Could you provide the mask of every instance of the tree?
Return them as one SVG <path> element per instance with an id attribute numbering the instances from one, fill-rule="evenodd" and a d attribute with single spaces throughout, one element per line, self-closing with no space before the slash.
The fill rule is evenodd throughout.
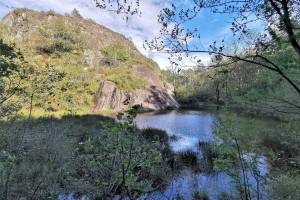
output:
<path id="1" fill-rule="evenodd" d="M 71 13 L 72 16 L 82 18 L 82 16 L 81 16 L 79 11 L 78 11 L 75 7 Z"/>
<path id="2" fill-rule="evenodd" d="M 195 57 L 200 53 L 207 53 L 213 56 L 215 60 L 222 60 L 231 63 L 242 61 L 262 67 L 277 73 L 292 86 L 292 87 L 300 96 L 300 87 L 297 82 L 288 76 L 286 71 L 287 67 L 285 63 L 275 62 L 272 60 L 271 56 L 276 50 L 278 43 L 277 39 L 281 37 L 285 38 L 288 43 L 294 50 L 294 57 L 297 63 L 295 67 L 298 69 L 300 68 L 300 46 L 296 36 L 300 21 L 300 2 L 297 0 L 240 0 L 236 1 L 228 0 L 191 0 L 188 8 L 183 8 L 174 4 L 169 8 L 164 8 L 159 15 L 159 22 L 161 25 L 160 35 L 151 41 L 147 41 L 148 46 L 153 49 L 163 52 L 170 53 L 172 57 L 181 60 L 183 55 Z M 197 41 L 201 40 L 199 28 L 186 28 L 185 24 L 192 20 L 196 20 L 200 12 L 205 9 L 209 9 L 211 12 L 221 14 L 231 14 L 233 18 L 231 25 L 231 29 L 238 42 L 243 44 L 239 50 L 234 52 L 225 51 L 224 41 L 219 44 L 215 41 L 205 49 L 198 46 L 192 46 L 188 41 L 193 40 L 193 44 L 198 44 Z M 264 30 L 266 31 L 254 36 L 249 27 L 250 23 L 256 21 L 262 21 L 265 25 Z"/>
<path id="3" fill-rule="evenodd" d="M 141 14 L 140 9 L 139 11 L 140 5 L 140 0 L 94 0 L 95 3 L 98 8 L 111 12 L 113 12 L 117 14 L 123 15 L 126 20 L 128 20 L 129 16 L 140 14 Z"/>
<path id="4" fill-rule="evenodd" d="M 54 96 L 55 94 L 55 90 L 56 84 L 64 78 L 65 74 L 55 69 L 52 65 L 47 64 L 43 67 L 31 67 L 28 69 L 27 76 L 24 82 L 23 81 L 24 93 L 26 97 L 28 97 L 30 107 L 29 110 L 29 121 L 31 118 L 31 116 L 34 103 L 34 99 L 35 97 L 39 97 L 39 101 L 45 102 L 47 101 L 49 96 Z M 51 110 L 51 106 L 50 109 L 48 106 L 48 110 Z"/>
<path id="5" fill-rule="evenodd" d="M 23 55 L 18 51 L 14 45 L 10 45 L 3 42 L 3 40 L 0 40 L 0 117 L 6 116 L 11 113 L 17 110 L 19 106 L 17 103 L 12 101 L 8 102 L 10 100 L 18 93 L 22 91 L 22 87 L 21 83 L 25 76 L 24 66 L 26 65 Z"/>

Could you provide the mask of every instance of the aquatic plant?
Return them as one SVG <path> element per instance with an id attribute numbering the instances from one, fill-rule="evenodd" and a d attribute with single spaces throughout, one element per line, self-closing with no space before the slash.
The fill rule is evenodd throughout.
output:
<path id="1" fill-rule="evenodd" d="M 199 148 L 202 154 L 202 160 L 200 169 L 205 172 L 213 172 L 214 170 L 214 162 L 220 155 L 218 151 L 218 147 L 216 144 L 212 143 L 199 141 Z"/>
<path id="2" fill-rule="evenodd" d="M 209 200 L 209 196 L 207 192 L 202 190 L 198 190 L 200 191 L 196 191 L 193 195 L 193 200 Z"/>
<path id="3" fill-rule="evenodd" d="M 198 160 L 197 153 L 193 151 L 187 150 L 189 151 L 179 152 L 177 155 L 178 160 L 177 160 L 179 165 L 180 167 L 180 165 L 184 167 L 189 167 L 193 169 L 197 169 L 198 167 Z"/>
<path id="4" fill-rule="evenodd" d="M 151 128 L 147 128 L 142 130 L 142 134 L 144 138 L 150 141 L 157 140 L 159 140 L 161 142 L 167 143 L 169 138 L 168 137 L 167 133 L 164 131 L 159 129 Z"/>
<path id="5" fill-rule="evenodd" d="M 218 198 L 220 200 L 237 200 L 241 199 L 228 193 L 224 191 L 222 192 L 221 193 Z"/>

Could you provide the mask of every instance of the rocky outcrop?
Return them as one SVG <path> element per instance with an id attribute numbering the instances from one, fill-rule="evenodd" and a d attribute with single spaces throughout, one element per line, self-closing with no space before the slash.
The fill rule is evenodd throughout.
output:
<path id="1" fill-rule="evenodd" d="M 105 109 L 111 109 L 115 111 L 120 111 L 125 110 L 130 108 L 134 105 L 140 105 L 143 111 L 152 111 L 163 110 L 169 108 L 178 108 L 179 105 L 173 96 L 173 93 L 171 85 L 165 82 L 160 79 L 159 74 L 145 66 L 133 66 L 133 73 L 137 76 L 147 81 L 148 83 L 145 89 L 139 89 L 132 92 L 128 92 L 120 90 L 116 85 L 116 84 L 110 81 L 102 81 L 100 84 L 99 91 L 95 96 L 94 101 L 95 105 L 93 109 L 94 112 Z"/>
<path id="2" fill-rule="evenodd" d="M 144 89 L 139 89 L 133 92 L 125 92 L 117 88 L 117 87 L 113 82 L 109 81 L 103 81 L 100 85 L 99 91 L 95 96 L 95 105 L 92 112 L 96 112 L 100 110 L 107 109 L 111 109 L 115 111 L 121 111 L 126 110 L 135 105 L 140 105 L 143 111 L 150 111 L 163 110 L 169 108 L 177 108 L 180 106 L 173 97 L 167 91 L 158 89 L 154 85 L 150 88 Z"/>
<path id="3" fill-rule="evenodd" d="M 94 113 L 106 109 L 110 109 L 117 112 L 129 109 L 132 106 L 138 104 L 146 111 L 151 110 L 162 110 L 170 107 L 175 108 L 180 107 L 173 97 L 173 87 L 161 78 L 161 73 L 156 63 L 143 56 L 129 39 L 118 33 L 112 31 L 92 21 L 81 18 L 68 15 L 64 16 L 51 11 L 47 12 L 39 12 L 27 9 L 17 9 L 4 17 L 0 23 L 0 36 L 7 42 L 12 42 L 17 44 L 27 58 L 33 63 L 48 63 L 58 67 L 61 70 L 68 67 L 73 66 L 74 71 L 66 70 L 71 87 L 73 101 L 78 107 L 89 106 Z M 126 85 L 123 80 L 130 82 L 130 91 L 125 90 L 129 88 L 122 88 L 118 82 L 118 78 L 122 79 L 121 84 Z M 126 56 L 121 52 L 121 59 L 117 58 L 118 53 L 113 47 L 116 46 L 119 50 L 123 47 L 126 52 Z M 82 74 L 89 74 L 89 80 L 83 80 Z M 97 84 L 100 79 L 100 84 L 98 90 L 91 86 Z M 61 98 L 58 104 L 62 105 L 67 98 Z M 107 54 L 103 51 L 106 47 L 110 50 Z M 136 82 L 140 83 L 137 88 L 133 86 Z M 113 58 L 109 57 L 110 53 L 114 54 Z M 73 84 L 81 84 L 73 87 Z M 88 101 L 82 101 L 82 99 L 88 99 Z"/>

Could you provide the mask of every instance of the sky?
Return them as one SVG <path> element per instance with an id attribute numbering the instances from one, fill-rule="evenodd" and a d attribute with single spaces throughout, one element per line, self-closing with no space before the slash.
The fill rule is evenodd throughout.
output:
<path id="1" fill-rule="evenodd" d="M 157 20 L 157 17 L 161 9 L 169 6 L 172 1 L 177 3 L 180 2 L 180 6 L 186 6 L 189 2 L 189 0 L 140 0 L 140 7 L 141 15 L 131 16 L 128 21 L 112 12 L 101 10 L 95 6 L 94 0 L 0 0 L 0 18 L 1 18 L 14 8 L 28 8 L 40 11 L 44 11 L 53 10 L 61 14 L 70 13 L 75 7 L 84 18 L 92 19 L 96 21 L 96 22 L 124 35 L 132 40 L 138 49 L 146 56 L 150 56 L 150 51 L 143 48 L 144 40 L 150 40 L 159 34 L 160 29 L 160 25 Z M 230 30 L 231 18 L 233 16 L 225 15 L 213 14 L 207 10 L 203 10 L 197 17 L 196 20 L 192 21 L 188 26 L 197 27 L 200 31 L 201 37 L 201 41 L 200 45 L 206 48 L 216 40 L 221 40 L 230 38 L 232 34 Z M 168 59 L 169 54 L 157 53 L 151 53 L 151 58 L 157 62 L 161 68 L 167 68 L 170 64 Z M 204 63 L 208 63 L 210 60 L 209 54 L 202 54 L 198 55 Z M 183 58 L 183 65 L 189 66 L 193 64 L 189 59 Z M 260 26 L 259 23 L 255 23 L 252 27 L 256 28 Z"/>

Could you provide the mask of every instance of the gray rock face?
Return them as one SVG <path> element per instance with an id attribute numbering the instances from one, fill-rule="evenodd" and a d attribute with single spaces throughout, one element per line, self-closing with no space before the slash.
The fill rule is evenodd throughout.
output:
<path id="1" fill-rule="evenodd" d="M 110 81 L 102 81 L 100 85 L 98 93 L 95 96 L 94 101 L 95 105 L 92 112 L 96 112 L 100 110 L 107 109 L 111 109 L 115 111 L 121 111 L 129 109 L 133 106 L 137 104 L 141 106 L 143 111 L 152 111 L 163 110 L 169 108 L 178 108 L 179 105 L 170 93 L 169 91 L 153 86 L 149 88 L 143 89 L 139 89 L 133 92 L 126 92 L 121 90 L 117 88 L 116 84 Z"/>
<path id="2" fill-rule="evenodd" d="M 132 92 L 128 92 L 120 90 L 116 85 L 116 84 L 110 81 L 102 81 L 100 84 L 99 90 L 94 99 L 94 106 L 93 111 L 96 112 L 100 110 L 107 109 L 111 109 L 115 111 L 121 111 L 129 109 L 133 106 L 137 104 L 141 106 L 144 111 L 152 111 L 163 110 L 169 108 L 178 108 L 179 105 L 173 96 L 173 91 L 171 85 L 162 81 L 160 78 L 158 73 L 144 66 L 135 66 L 133 69 L 133 74 L 147 81 L 148 83 L 145 89 L 139 89 Z"/>

